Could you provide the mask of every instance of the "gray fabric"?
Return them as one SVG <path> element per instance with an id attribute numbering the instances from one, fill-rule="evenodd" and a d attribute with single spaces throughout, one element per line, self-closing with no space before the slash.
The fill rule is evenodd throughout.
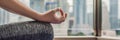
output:
<path id="1" fill-rule="evenodd" d="M 27 21 L 29 22 L 14 23 L 10 24 L 0 25 L 0 40 L 53 40 L 53 29 L 50 23 L 44 22 L 32 21 Z"/>

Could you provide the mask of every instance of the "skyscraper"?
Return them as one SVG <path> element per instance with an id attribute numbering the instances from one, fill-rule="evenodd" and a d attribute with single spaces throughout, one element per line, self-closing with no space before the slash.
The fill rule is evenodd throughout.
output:
<path id="1" fill-rule="evenodd" d="M 85 6 L 86 3 L 85 2 L 87 1 L 83 0 L 74 0 L 73 4 L 74 2 L 73 9 L 75 11 L 73 11 L 75 15 L 75 27 L 74 25 L 73 29 L 78 29 L 76 28 L 81 29 L 81 27 L 83 27 L 84 22 L 85 24 L 85 16 L 86 12 L 84 11 L 86 11 Z M 73 30 L 73 33 L 77 33 L 81 32 L 81 30 Z M 83 20 L 84 20 L 84 21 L 83 22 Z"/>
<path id="2" fill-rule="evenodd" d="M 57 0 L 59 1 L 58 4 L 59 2 L 58 6 L 62 8 L 62 10 L 68 14 L 68 15 L 71 14 L 67 11 L 69 11 L 69 7 L 70 7 L 67 1 L 70 1 L 68 0 Z M 66 21 L 63 21 L 65 22 L 59 25 L 61 25 L 61 29 L 65 29 L 64 30 L 63 34 L 64 32 L 67 36 L 68 35 L 69 25 L 69 16 L 67 16 Z M 70 28 L 70 30 L 71 30 L 71 29 Z"/>
<path id="3" fill-rule="evenodd" d="M 1 8 L 0 9 L 0 25 L 5 24 L 9 22 L 9 12 L 6 11 Z"/>
<path id="4" fill-rule="evenodd" d="M 103 1 L 102 4 L 102 29 L 104 30 L 108 29 L 106 30 L 110 30 L 111 28 L 109 17 L 110 19 L 110 17 L 108 9 L 107 3 Z"/>
<path id="5" fill-rule="evenodd" d="M 73 7 L 73 12 L 75 16 L 75 21 L 73 29 L 72 27 L 73 31 L 72 29 L 72 34 L 83 33 L 86 35 L 90 35 L 88 34 L 91 33 L 93 30 L 93 26 L 92 28 L 93 24 L 93 11 L 90 10 L 93 10 L 93 4 L 93 0 L 74 0 L 73 4 L 74 2 Z M 92 9 L 88 9 L 91 8 L 92 8 Z M 89 7 L 88 8 L 88 6 L 89 6 Z"/>
<path id="6" fill-rule="evenodd" d="M 115 29 L 120 28 L 118 25 L 118 0 L 110 0 L 110 15 L 109 13 L 110 17 L 111 29 Z"/>

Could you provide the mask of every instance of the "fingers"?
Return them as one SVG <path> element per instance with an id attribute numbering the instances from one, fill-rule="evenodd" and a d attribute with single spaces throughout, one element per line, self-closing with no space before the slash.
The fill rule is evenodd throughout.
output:
<path id="1" fill-rule="evenodd" d="M 67 13 L 64 13 L 64 16 L 61 17 L 61 22 L 64 22 L 67 17 Z"/>
<path id="2" fill-rule="evenodd" d="M 59 11 L 59 8 L 54 8 L 56 9 L 52 9 L 47 12 L 50 13 L 54 14 Z"/>
<path id="3" fill-rule="evenodd" d="M 61 16 L 64 16 L 64 13 L 62 9 L 60 8 L 56 8 L 51 11 L 54 12 L 57 13 L 55 12 L 60 12 Z"/>
<path id="4" fill-rule="evenodd" d="M 59 9 L 61 16 L 64 16 L 64 13 L 62 9 Z"/>
<path id="5" fill-rule="evenodd" d="M 67 17 L 67 13 L 64 13 L 62 17 L 61 15 L 61 17 L 57 19 L 58 20 L 54 22 L 54 24 L 58 24 L 64 22 Z"/>
<path id="6" fill-rule="evenodd" d="M 56 12 L 60 11 L 60 8 L 56 8 L 51 10 L 53 11 L 51 12 Z"/>
<path id="7" fill-rule="evenodd" d="M 60 8 L 56 8 L 51 11 L 54 15 L 56 12 L 60 12 L 60 16 L 61 15 L 59 18 L 57 17 L 54 18 L 58 19 L 54 22 L 52 23 L 60 23 L 64 22 L 67 17 L 67 13 L 63 13 L 65 12 Z"/>
<path id="8" fill-rule="evenodd" d="M 65 18 L 67 18 L 67 13 L 65 13 Z"/>

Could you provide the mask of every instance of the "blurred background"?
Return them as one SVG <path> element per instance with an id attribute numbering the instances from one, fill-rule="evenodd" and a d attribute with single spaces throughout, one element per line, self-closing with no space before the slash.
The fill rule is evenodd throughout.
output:
<path id="1" fill-rule="evenodd" d="M 60 24 L 52 24 L 54 29 L 55 36 L 94 36 L 94 32 L 93 21 L 93 8 L 94 10 L 93 3 L 94 3 L 93 0 L 19 0 L 23 3 L 29 7 L 41 13 L 42 13 L 54 8 L 60 7 L 65 11 L 63 12 L 67 12 L 68 14 L 68 16 L 65 22 Z M 120 0 L 102 0 L 102 4 L 101 2 L 102 6 L 102 35 L 105 36 L 119 36 L 120 34 L 120 11 L 119 13 L 120 9 Z M 7 23 L 22 22 L 26 21 L 30 21 L 33 20 L 26 17 L 14 14 L 13 14 L 2 9 L 0 9 L 0 25 L 7 24 Z"/>

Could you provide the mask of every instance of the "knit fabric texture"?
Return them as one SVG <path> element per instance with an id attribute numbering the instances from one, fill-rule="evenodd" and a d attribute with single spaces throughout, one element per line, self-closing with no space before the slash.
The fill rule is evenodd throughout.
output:
<path id="1" fill-rule="evenodd" d="M 0 40 L 53 40 L 53 35 L 54 37 L 53 33 L 53 29 L 50 23 L 45 22 L 33 21 L 28 21 L 28 22 L 14 23 L 10 24 L 0 25 Z"/>

